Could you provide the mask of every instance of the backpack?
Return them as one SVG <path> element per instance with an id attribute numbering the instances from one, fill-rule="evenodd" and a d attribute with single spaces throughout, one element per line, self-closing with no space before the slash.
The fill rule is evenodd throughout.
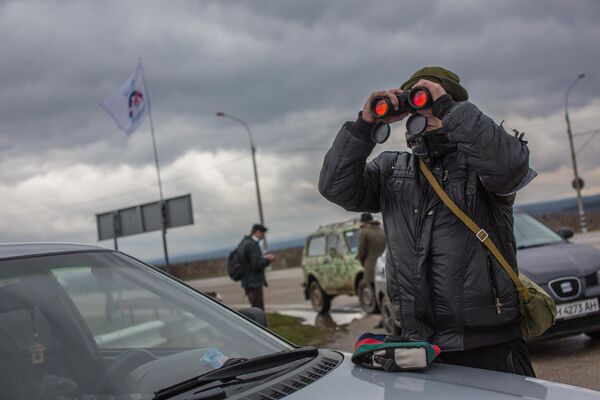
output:
<path id="1" fill-rule="evenodd" d="M 240 261 L 238 253 L 238 248 L 236 248 L 230 252 L 228 257 L 227 266 L 227 270 L 230 277 L 235 281 L 240 281 L 244 275 L 243 266 Z"/>

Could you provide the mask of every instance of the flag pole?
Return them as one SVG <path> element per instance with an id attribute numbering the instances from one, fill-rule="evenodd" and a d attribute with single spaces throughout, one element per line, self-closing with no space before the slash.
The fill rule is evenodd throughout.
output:
<path id="1" fill-rule="evenodd" d="M 162 230 L 162 237 L 165 261 L 166 272 L 170 274 L 171 273 L 168 253 L 166 236 L 167 230 L 167 222 L 166 205 L 164 201 L 159 161 L 155 137 L 151 108 L 151 103 L 148 88 L 146 84 L 146 80 L 144 75 L 144 88 L 147 96 L 148 116 L 149 118 L 151 135 L 152 139 L 155 164 L 157 175 L 160 200 Z M 143 66 L 141 56 L 139 61 Z"/>

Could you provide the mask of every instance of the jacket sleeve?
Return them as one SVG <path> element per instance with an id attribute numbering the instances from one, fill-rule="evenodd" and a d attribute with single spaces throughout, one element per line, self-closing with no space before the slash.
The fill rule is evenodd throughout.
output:
<path id="1" fill-rule="evenodd" d="M 319 191 L 325 198 L 349 211 L 362 211 L 379 212 L 380 204 L 380 156 L 367 164 L 367 158 L 375 146 L 373 142 L 366 139 L 364 132 L 351 133 L 358 123 L 347 122 L 342 126 L 324 160 L 319 179 Z"/>
<path id="2" fill-rule="evenodd" d="M 250 270 L 257 271 L 261 271 L 267 267 L 270 263 L 269 259 L 264 258 L 262 254 L 259 246 L 255 243 L 247 246 L 247 253 L 249 264 Z"/>
<path id="3" fill-rule="evenodd" d="M 529 182 L 535 175 L 534 171 L 529 172 L 529 150 L 525 143 L 514 136 L 507 133 L 503 127 L 495 124 L 493 120 L 485 115 L 472 103 L 466 101 L 458 103 L 443 116 L 443 124 L 450 141 L 457 144 L 459 150 L 465 157 L 467 163 L 476 170 L 483 185 L 487 191 L 498 195 L 505 196 L 512 194 Z"/>

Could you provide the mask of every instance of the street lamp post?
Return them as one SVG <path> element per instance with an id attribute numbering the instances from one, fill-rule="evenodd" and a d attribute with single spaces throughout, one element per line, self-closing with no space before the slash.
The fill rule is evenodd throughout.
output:
<path id="1" fill-rule="evenodd" d="M 565 96 L 565 116 L 567 127 L 567 132 L 569 140 L 572 161 L 575 179 L 574 184 L 577 194 L 577 199 L 580 221 L 581 232 L 584 233 L 588 232 L 586 218 L 581 191 L 582 187 L 578 172 L 576 158 L 576 154 L 574 148 L 571 128 L 568 110 L 568 97 L 571 90 L 579 80 L 585 77 L 585 73 L 580 73 L 569 87 Z"/>
<path id="2" fill-rule="evenodd" d="M 251 132 L 247 124 L 241 119 L 230 115 L 223 112 L 217 112 L 216 115 L 220 117 L 224 117 L 232 119 L 242 124 L 245 128 L 247 132 L 249 139 L 250 143 L 253 166 L 257 199 L 259 215 L 260 223 L 264 226 L 264 219 L 262 205 L 257 168 L 255 155 L 256 151 Z M 268 247 L 267 242 L 265 237 L 264 242 L 265 251 Z"/>

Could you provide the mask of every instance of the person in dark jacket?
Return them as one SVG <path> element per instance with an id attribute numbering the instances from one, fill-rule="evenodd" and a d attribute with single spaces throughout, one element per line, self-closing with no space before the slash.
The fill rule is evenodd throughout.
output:
<path id="1" fill-rule="evenodd" d="M 363 213 L 360 219 L 359 240 L 358 249 L 356 258 L 360 261 L 364 268 L 364 278 L 366 282 L 374 288 L 374 284 L 375 266 L 378 258 L 383 254 L 386 245 L 384 232 L 379 221 L 374 220 L 370 213 Z"/>
<path id="2" fill-rule="evenodd" d="M 259 241 L 263 240 L 268 229 L 264 226 L 260 224 L 256 224 L 252 227 L 250 235 L 244 237 L 237 248 L 239 260 L 243 267 L 244 272 L 241 281 L 241 285 L 248 297 L 251 306 L 265 310 L 263 288 L 268 286 L 264 271 L 276 258 L 275 254 L 268 253 L 263 256 L 262 251 L 259 245 Z"/>
<path id="3" fill-rule="evenodd" d="M 387 290 L 394 307 L 396 321 L 405 340 L 426 340 L 441 346 L 443 362 L 534 376 L 527 349 L 521 335 L 517 292 L 510 278 L 469 229 L 443 204 L 419 169 L 418 160 L 423 159 L 446 192 L 490 237 L 516 271 L 516 246 L 513 231 L 513 205 L 516 193 L 537 175 L 529 167 L 529 150 L 522 138 L 509 134 L 468 100 L 468 94 L 457 75 L 440 67 L 426 67 L 417 71 L 397 89 L 372 93 L 356 121 L 344 123 L 326 156 L 320 173 L 319 190 L 324 197 L 350 211 L 359 212 L 381 212 L 388 246 L 386 265 Z M 371 113 L 370 104 L 376 96 L 387 96 L 398 109 L 397 94 L 414 86 L 424 86 L 431 92 L 433 107 L 419 111 L 427 120 L 426 134 L 417 139 L 407 134 L 407 141 L 413 152 L 384 152 L 368 163 L 367 158 L 375 147 L 371 136 L 382 124 L 400 121 L 406 114 L 378 121 Z"/>

